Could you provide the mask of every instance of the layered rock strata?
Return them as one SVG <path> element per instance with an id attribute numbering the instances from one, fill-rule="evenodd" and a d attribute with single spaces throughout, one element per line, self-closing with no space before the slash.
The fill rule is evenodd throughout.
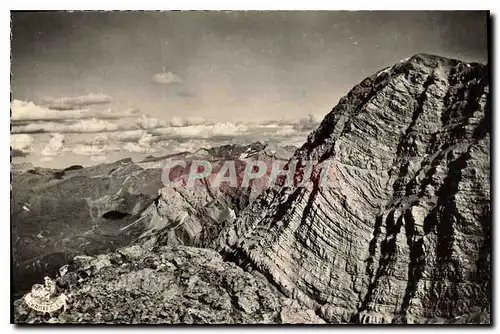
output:
<path id="1" fill-rule="evenodd" d="M 487 66 L 427 55 L 416 55 L 365 79 L 345 96 L 295 154 L 295 159 L 328 163 L 327 182 L 296 189 L 286 188 L 264 194 L 245 210 L 233 225 L 223 231 L 217 247 L 229 257 L 262 272 L 289 296 L 316 310 L 321 317 L 329 322 L 387 323 L 392 322 L 425 322 L 433 317 L 449 319 L 472 313 L 489 305 L 490 292 L 491 210 L 490 197 L 490 131 L 489 82 Z"/>

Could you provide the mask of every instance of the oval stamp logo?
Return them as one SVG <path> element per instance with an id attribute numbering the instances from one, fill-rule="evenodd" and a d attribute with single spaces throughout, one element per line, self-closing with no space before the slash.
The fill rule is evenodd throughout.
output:
<path id="1" fill-rule="evenodd" d="M 45 282 L 44 285 L 39 284 L 35 284 L 32 288 L 31 292 L 25 295 L 24 299 L 26 303 L 30 308 L 40 312 L 46 313 L 51 313 L 56 311 L 63 307 L 63 311 L 65 311 L 67 306 L 66 301 L 67 297 L 63 293 L 58 296 L 54 296 L 56 288 L 55 283 L 48 277 L 44 277 Z"/>

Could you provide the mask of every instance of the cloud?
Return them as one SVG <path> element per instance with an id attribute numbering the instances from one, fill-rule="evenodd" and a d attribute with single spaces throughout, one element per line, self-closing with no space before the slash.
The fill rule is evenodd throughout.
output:
<path id="1" fill-rule="evenodd" d="M 169 85 L 183 82 L 183 79 L 178 75 L 171 72 L 166 72 L 162 73 L 158 73 L 154 75 L 151 79 L 152 82 L 157 84 L 164 85 Z"/>
<path id="2" fill-rule="evenodd" d="M 16 126 L 12 128 L 12 133 L 42 133 L 46 132 L 50 133 L 55 132 L 61 133 L 78 132 L 84 133 L 87 132 L 97 132 L 118 131 L 122 129 L 118 124 L 104 120 L 96 119 L 85 119 L 75 122 L 52 122 L 54 121 L 46 122 L 35 122 L 25 125 Z"/>
<path id="3" fill-rule="evenodd" d="M 172 117 L 170 120 L 170 125 L 173 127 L 181 127 L 185 126 L 184 121 L 179 117 Z"/>
<path id="4" fill-rule="evenodd" d="M 42 156 L 47 157 L 53 157 L 58 155 L 62 152 L 64 145 L 64 136 L 58 133 L 53 133 L 47 145 L 42 149 L 41 154 Z"/>
<path id="5" fill-rule="evenodd" d="M 87 110 L 54 110 L 28 102 L 14 100 L 12 104 L 13 122 L 11 145 L 15 156 L 33 155 L 32 159 L 47 160 L 67 153 L 78 156 L 87 156 L 94 162 L 107 161 L 106 156 L 132 156 L 155 153 L 161 155 L 184 151 L 195 151 L 200 148 L 216 147 L 227 143 L 246 144 L 257 141 L 280 146 L 293 145 L 299 146 L 306 140 L 308 133 L 320 123 L 321 117 L 310 115 L 305 118 L 273 120 L 262 122 L 215 122 L 199 117 L 173 117 L 167 121 L 144 115 L 139 116 L 137 112 L 131 117 L 111 119 L 100 118 L 101 114 L 93 114 Z M 33 150 L 33 137 L 43 139 L 39 153 Z M 47 133 L 52 134 L 48 140 L 39 133 Z M 88 118 L 89 114 L 99 116 L 94 118 Z"/>
<path id="6" fill-rule="evenodd" d="M 206 125 L 215 124 L 212 122 L 210 122 L 201 117 L 188 117 L 185 119 L 180 118 L 182 117 L 175 116 L 170 119 L 170 126 L 173 127 L 182 127 L 196 125 Z"/>
<path id="7" fill-rule="evenodd" d="M 123 149 L 129 152 L 138 153 L 144 153 L 157 151 L 149 145 L 142 145 L 139 143 L 137 143 L 127 142 L 123 148 Z"/>
<path id="8" fill-rule="evenodd" d="M 105 143 L 101 144 L 96 143 L 94 144 L 79 144 L 73 145 L 70 149 L 72 153 L 76 155 L 89 156 L 96 156 L 105 155 L 109 153 L 114 152 L 121 151 L 122 147 L 114 145 L 110 145 Z"/>
<path id="9" fill-rule="evenodd" d="M 316 128 L 321 122 L 323 118 L 318 115 L 309 114 L 309 116 L 308 117 L 299 119 L 298 123 L 296 124 L 295 124 L 294 128 L 298 130 L 312 130 Z"/>
<path id="10" fill-rule="evenodd" d="M 259 123 L 263 126 L 276 127 L 281 127 L 292 126 L 296 130 L 302 131 L 305 130 L 312 130 L 316 128 L 320 124 L 323 119 L 325 115 L 315 114 L 310 114 L 306 117 L 291 119 L 269 120 L 261 122 Z"/>
<path id="11" fill-rule="evenodd" d="M 84 151 L 84 155 L 95 155 L 104 154 L 107 152 L 125 151 L 129 152 L 138 153 L 154 152 L 157 150 L 151 145 L 156 142 L 155 137 L 143 130 L 139 130 L 135 131 L 131 131 L 111 133 L 98 135 L 89 143 L 83 144 L 91 147 L 86 148 L 82 145 L 79 149 Z"/>
<path id="12" fill-rule="evenodd" d="M 112 99 L 108 96 L 101 93 L 99 94 L 91 94 L 81 96 L 69 97 L 60 97 L 56 98 L 52 97 L 47 97 L 42 100 L 42 104 L 47 107 L 51 109 L 62 110 L 69 110 L 76 109 L 80 108 L 84 106 L 98 104 L 105 104 L 110 103 Z"/>
<path id="13" fill-rule="evenodd" d="M 144 116 L 137 119 L 132 119 L 119 122 L 113 122 L 103 119 L 89 119 L 73 120 L 49 121 L 45 122 L 41 121 L 37 121 L 32 123 L 19 125 L 13 127 L 11 133 L 51 133 L 55 132 L 60 133 L 87 133 L 110 132 L 125 131 L 145 129 L 153 129 L 157 127 L 165 126 L 166 122 L 156 119 Z"/>
<path id="14" fill-rule="evenodd" d="M 198 125 L 180 126 L 161 128 L 154 129 L 153 134 L 166 138 L 195 139 L 207 139 L 215 137 L 229 137 L 242 135 L 248 131 L 248 125 L 243 124 L 241 125 L 237 125 L 233 123 L 218 123 L 211 125 Z"/>
<path id="15" fill-rule="evenodd" d="M 84 119 L 89 118 L 110 119 L 120 119 L 130 117 L 136 117 L 139 115 L 139 111 L 135 109 L 119 112 L 115 112 L 111 110 L 101 111 L 94 111 L 82 109 L 66 110 L 64 111 L 52 109 L 37 105 L 30 101 L 25 101 L 15 100 L 11 102 L 11 110 L 12 112 L 11 121 L 19 123 L 26 121 L 56 121 L 68 119 Z"/>
<path id="16" fill-rule="evenodd" d="M 86 140 L 80 143 L 74 143 L 71 148 L 72 153 L 76 155 L 89 156 L 104 156 L 110 153 L 117 152 L 145 153 L 148 152 L 156 152 L 156 148 L 151 145 L 155 143 L 153 136 L 144 130 L 140 130 L 136 131 L 131 131 L 111 133 L 105 133 L 99 134 L 90 140 Z"/>
<path id="17" fill-rule="evenodd" d="M 147 147 L 149 146 L 149 148 L 152 144 L 153 143 L 157 141 L 155 137 L 151 134 L 150 133 L 146 133 L 139 139 L 138 143 L 139 145 Z"/>
<path id="18" fill-rule="evenodd" d="M 152 117 L 144 115 L 137 119 L 137 123 L 140 129 L 146 129 L 164 127 L 169 125 L 166 121 L 162 120 Z"/>
<path id="19" fill-rule="evenodd" d="M 137 142 L 144 135 L 144 131 L 129 131 L 127 132 L 105 133 L 98 134 L 91 139 L 76 143 L 78 142 L 73 142 L 70 149 L 74 155 L 88 156 L 98 156 L 105 155 L 109 153 L 123 151 L 126 144 L 130 142 Z"/>
<path id="20" fill-rule="evenodd" d="M 214 124 L 209 122 L 208 121 L 201 117 L 187 117 L 186 120 L 186 124 L 189 125 L 195 125 L 210 124 Z"/>
<path id="21" fill-rule="evenodd" d="M 31 136 L 27 134 L 12 134 L 10 140 L 12 149 L 24 153 L 22 154 L 27 154 L 32 152 L 33 150 L 32 146 L 34 142 L 34 138 Z"/>
<path id="22" fill-rule="evenodd" d="M 142 137 L 146 135 L 146 131 L 144 130 L 134 130 L 130 131 L 126 131 L 113 133 L 106 135 L 106 140 L 107 142 L 114 141 L 131 142 L 135 142 L 140 141 Z"/>
<path id="23" fill-rule="evenodd" d="M 86 111 L 73 110 L 62 112 L 38 106 L 32 103 L 15 100 L 12 104 L 13 114 L 13 119 L 19 122 L 12 128 L 12 133 L 91 133 L 116 132 L 126 132 L 124 136 L 132 135 L 138 139 L 143 137 L 144 133 L 139 131 L 144 130 L 151 135 L 176 138 L 208 139 L 214 137 L 218 138 L 254 134 L 275 134 L 285 136 L 293 135 L 295 131 L 306 131 L 314 129 L 320 123 L 320 117 L 312 115 L 301 119 L 270 121 L 258 123 L 247 122 L 231 123 L 218 123 L 199 117 L 189 117 L 183 118 L 176 116 L 167 121 L 144 115 L 137 117 L 138 112 L 128 113 L 127 116 L 137 116 L 112 119 L 104 119 L 100 117 L 90 118 L 64 118 L 66 113 L 76 117 L 84 117 Z M 32 122 L 24 122 L 31 119 L 38 119 Z M 57 118 L 56 122 L 51 118 Z"/>
<path id="24" fill-rule="evenodd" d="M 72 152 L 76 155 L 88 156 L 99 155 L 104 155 L 105 153 L 105 148 L 107 147 L 100 147 L 92 145 L 83 144 L 79 144 L 74 146 L 73 145 Z"/>

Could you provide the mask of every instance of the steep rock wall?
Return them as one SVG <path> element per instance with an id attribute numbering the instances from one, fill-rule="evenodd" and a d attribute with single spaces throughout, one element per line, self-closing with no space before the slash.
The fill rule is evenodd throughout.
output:
<path id="1" fill-rule="evenodd" d="M 490 121 L 488 68 L 480 64 L 468 64 L 455 60 L 419 54 L 381 71 L 357 85 L 338 104 L 296 153 L 294 158 L 328 162 L 327 185 L 316 184 L 307 188 L 271 190 L 264 194 L 245 210 L 234 224 L 224 229 L 215 246 L 240 263 L 255 267 L 280 286 L 285 293 L 314 309 L 328 322 L 424 322 L 431 318 L 454 318 L 489 305 L 490 277 Z"/>

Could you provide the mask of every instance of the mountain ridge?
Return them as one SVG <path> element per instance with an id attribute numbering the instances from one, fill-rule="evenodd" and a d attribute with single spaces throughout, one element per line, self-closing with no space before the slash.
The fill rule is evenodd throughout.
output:
<path id="1" fill-rule="evenodd" d="M 486 254 L 491 249 L 489 238 L 489 145 L 488 70 L 486 66 L 426 55 L 417 55 L 392 67 L 382 76 L 379 72 L 363 81 L 349 92 L 308 137 L 307 142 L 293 154 L 295 159 L 331 160 L 334 169 L 327 175 L 331 186 L 308 189 L 284 189 L 277 193 L 270 191 L 248 207 L 233 225 L 222 233 L 219 249 L 235 258 L 243 258 L 277 284 L 290 296 L 317 310 L 327 322 L 422 322 L 427 317 L 438 316 L 453 317 L 469 307 L 484 307 L 489 301 L 489 266 Z M 446 275 L 474 275 L 475 265 L 465 269 L 446 269 L 454 260 L 453 240 L 459 243 L 458 250 L 465 249 L 471 261 L 478 260 L 478 283 L 464 283 L 463 293 L 477 296 L 463 301 Z M 419 305 L 428 293 L 427 283 L 436 285 L 431 293 L 447 295 L 441 310 L 427 310 Z M 452 227 L 453 219 L 466 220 L 465 236 Z M 460 183 L 466 163 L 472 165 L 464 183 Z M 458 204 L 455 198 L 459 185 L 465 188 Z M 421 247 L 438 247 L 436 252 L 425 252 Z M 472 207 L 465 198 L 474 199 L 479 208 Z M 444 280 L 432 280 L 432 275 L 445 276 Z M 399 288 L 383 288 L 382 284 L 389 284 Z M 339 224 L 347 219 L 349 223 L 345 227 Z M 466 212 L 459 215 L 456 206 Z"/>

